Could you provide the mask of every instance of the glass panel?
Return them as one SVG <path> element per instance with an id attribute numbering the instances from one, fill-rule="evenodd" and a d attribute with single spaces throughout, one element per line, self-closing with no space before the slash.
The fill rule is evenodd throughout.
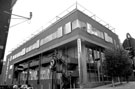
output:
<path id="1" fill-rule="evenodd" d="M 88 56 L 88 60 L 90 63 L 94 63 L 94 61 L 92 55 L 92 49 L 89 49 L 88 52 L 89 52 Z"/>
<path id="2" fill-rule="evenodd" d="M 72 30 L 77 29 L 75 28 L 80 28 L 81 27 L 80 22 L 78 19 L 72 22 Z"/>
<path id="3" fill-rule="evenodd" d="M 96 28 L 92 28 L 92 34 L 96 35 L 97 36 L 98 36 L 97 31 L 97 29 Z"/>
<path id="4" fill-rule="evenodd" d="M 113 41 L 112 37 L 110 37 L 105 31 L 104 33 L 105 37 L 105 41 L 112 43 L 113 43 Z"/>
<path id="5" fill-rule="evenodd" d="M 105 55 L 102 51 L 101 54 L 102 61 L 106 60 L 105 59 Z"/>
<path id="6" fill-rule="evenodd" d="M 87 32 L 91 34 L 92 34 L 92 25 L 88 23 L 87 24 Z"/>
<path id="7" fill-rule="evenodd" d="M 104 39 L 104 35 L 103 32 L 100 32 L 101 38 Z"/>
<path id="8" fill-rule="evenodd" d="M 52 40 L 57 38 L 57 31 L 53 33 L 52 34 Z"/>
<path id="9" fill-rule="evenodd" d="M 57 31 L 57 38 L 61 37 L 62 35 L 62 27 L 59 27 Z"/>
<path id="10" fill-rule="evenodd" d="M 71 22 L 67 22 L 69 23 L 65 24 L 64 34 L 70 33 L 71 31 Z"/>
<path id="11" fill-rule="evenodd" d="M 102 59 L 99 57 L 104 57 L 104 56 L 103 52 L 99 53 L 101 52 L 97 50 L 93 50 L 90 48 L 88 48 L 88 53 L 87 51 L 88 55 L 92 55 L 87 57 L 89 58 L 88 59 L 89 61 L 87 61 L 87 67 L 88 81 L 91 82 L 100 82 L 104 80 L 103 77 L 102 69 L 102 65 L 100 64 L 102 64 L 100 59 Z M 93 62 L 91 62 L 92 58 L 93 60 Z"/>
<path id="12" fill-rule="evenodd" d="M 40 79 L 50 79 L 51 77 L 51 73 L 49 69 L 47 68 L 41 68 L 40 75 Z"/>
<path id="13" fill-rule="evenodd" d="M 86 26 L 87 27 L 85 23 L 85 22 L 80 21 L 81 28 L 84 30 L 86 30 Z"/>
<path id="14" fill-rule="evenodd" d="M 29 80 L 37 80 L 38 79 L 37 74 L 37 70 L 29 70 Z"/>

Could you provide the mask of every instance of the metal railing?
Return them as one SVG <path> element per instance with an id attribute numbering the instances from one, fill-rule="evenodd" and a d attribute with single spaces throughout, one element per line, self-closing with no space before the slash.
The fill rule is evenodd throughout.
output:
<path id="1" fill-rule="evenodd" d="M 96 16 L 97 15 L 93 13 L 78 3 L 77 2 L 75 3 L 61 13 L 59 14 L 51 20 L 46 24 L 42 26 L 38 29 L 32 34 L 24 40 L 17 45 L 18 46 L 14 48 L 8 53 L 12 53 L 11 52 L 19 47 L 25 43 L 33 38 L 41 33 L 48 28 L 54 24 L 55 24 L 66 16 L 68 16 L 68 14 L 77 9 L 78 10 L 82 11 L 82 12 L 91 17 L 91 18 L 99 23 L 107 28 L 114 33 L 115 33 L 115 27 L 114 29 L 111 25 L 104 21 L 100 18 Z"/>

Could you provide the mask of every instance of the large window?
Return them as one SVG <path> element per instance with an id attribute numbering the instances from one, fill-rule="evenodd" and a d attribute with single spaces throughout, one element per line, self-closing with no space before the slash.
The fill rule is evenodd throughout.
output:
<path id="1" fill-rule="evenodd" d="M 67 22 L 69 23 L 65 24 L 64 33 L 65 34 L 67 34 L 71 32 L 71 22 Z"/>
<path id="2" fill-rule="evenodd" d="M 40 79 L 51 79 L 51 72 L 49 68 L 46 68 L 42 67 L 40 73 Z"/>
<path id="3" fill-rule="evenodd" d="M 61 37 L 62 35 L 62 27 L 59 27 L 57 31 L 57 38 Z"/>
<path id="4" fill-rule="evenodd" d="M 87 24 L 87 32 L 91 34 L 92 34 L 92 25 L 88 23 Z"/>
<path id="5" fill-rule="evenodd" d="M 73 30 L 79 27 L 80 28 L 81 27 L 80 22 L 78 19 L 72 22 L 72 30 Z"/>
<path id="6" fill-rule="evenodd" d="M 102 52 L 100 52 L 100 51 L 89 48 L 88 47 L 88 52 L 87 50 L 88 56 L 87 67 L 88 81 L 91 82 L 98 82 L 103 81 L 103 75 L 101 65 L 101 61 L 103 55 L 102 54 Z M 100 55 L 101 55 L 102 55 L 101 57 Z"/>
<path id="7" fill-rule="evenodd" d="M 38 74 L 37 70 L 30 70 L 29 73 L 30 71 L 29 76 L 29 80 L 37 80 L 38 78 L 37 74 L 38 76 L 37 72 Z"/>
<path id="8" fill-rule="evenodd" d="M 88 81 L 91 82 L 97 82 L 106 81 L 110 81 L 111 78 L 103 73 L 103 68 L 102 68 L 104 60 L 105 60 L 105 54 L 102 52 L 101 51 L 89 48 L 87 48 L 88 61 L 87 62 L 87 69 Z"/>
<path id="9" fill-rule="evenodd" d="M 109 36 L 105 31 L 104 33 L 105 37 L 105 41 L 112 43 L 113 43 L 113 40 L 111 36 Z"/>
<path id="10" fill-rule="evenodd" d="M 93 27 L 92 26 L 91 24 L 87 23 L 87 32 L 96 36 L 100 38 L 104 39 L 104 35 L 103 32 Z"/>

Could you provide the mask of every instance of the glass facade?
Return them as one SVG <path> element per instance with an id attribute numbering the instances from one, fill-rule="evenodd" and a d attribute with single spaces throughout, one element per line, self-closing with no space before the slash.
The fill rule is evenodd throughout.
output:
<path id="1" fill-rule="evenodd" d="M 102 63 L 105 59 L 104 53 L 101 51 L 90 48 L 87 48 L 87 53 L 88 57 L 87 62 L 87 69 L 88 81 L 91 82 L 99 82 L 106 81 L 110 81 L 110 77 L 108 77 L 108 76 L 103 74 L 102 65 Z"/>
<path id="2" fill-rule="evenodd" d="M 101 57 L 99 56 L 99 54 L 100 56 L 99 51 L 89 48 L 88 49 L 87 51 L 88 55 L 87 68 L 88 81 L 91 82 L 97 82 L 101 81 L 101 63 L 99 58 Z"/>

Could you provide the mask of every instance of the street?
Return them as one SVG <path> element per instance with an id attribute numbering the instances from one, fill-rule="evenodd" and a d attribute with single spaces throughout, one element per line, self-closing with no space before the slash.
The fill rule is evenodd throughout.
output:
<path id="1" fill-rule="evenodd" d="M 121 85 L 117 85 L 114 87 L 113 88 L 111 84 L 98 87 L 92 89 L 135 89 L 135 82 L 131 82 L 127 83 L 125 82 Z"/>

